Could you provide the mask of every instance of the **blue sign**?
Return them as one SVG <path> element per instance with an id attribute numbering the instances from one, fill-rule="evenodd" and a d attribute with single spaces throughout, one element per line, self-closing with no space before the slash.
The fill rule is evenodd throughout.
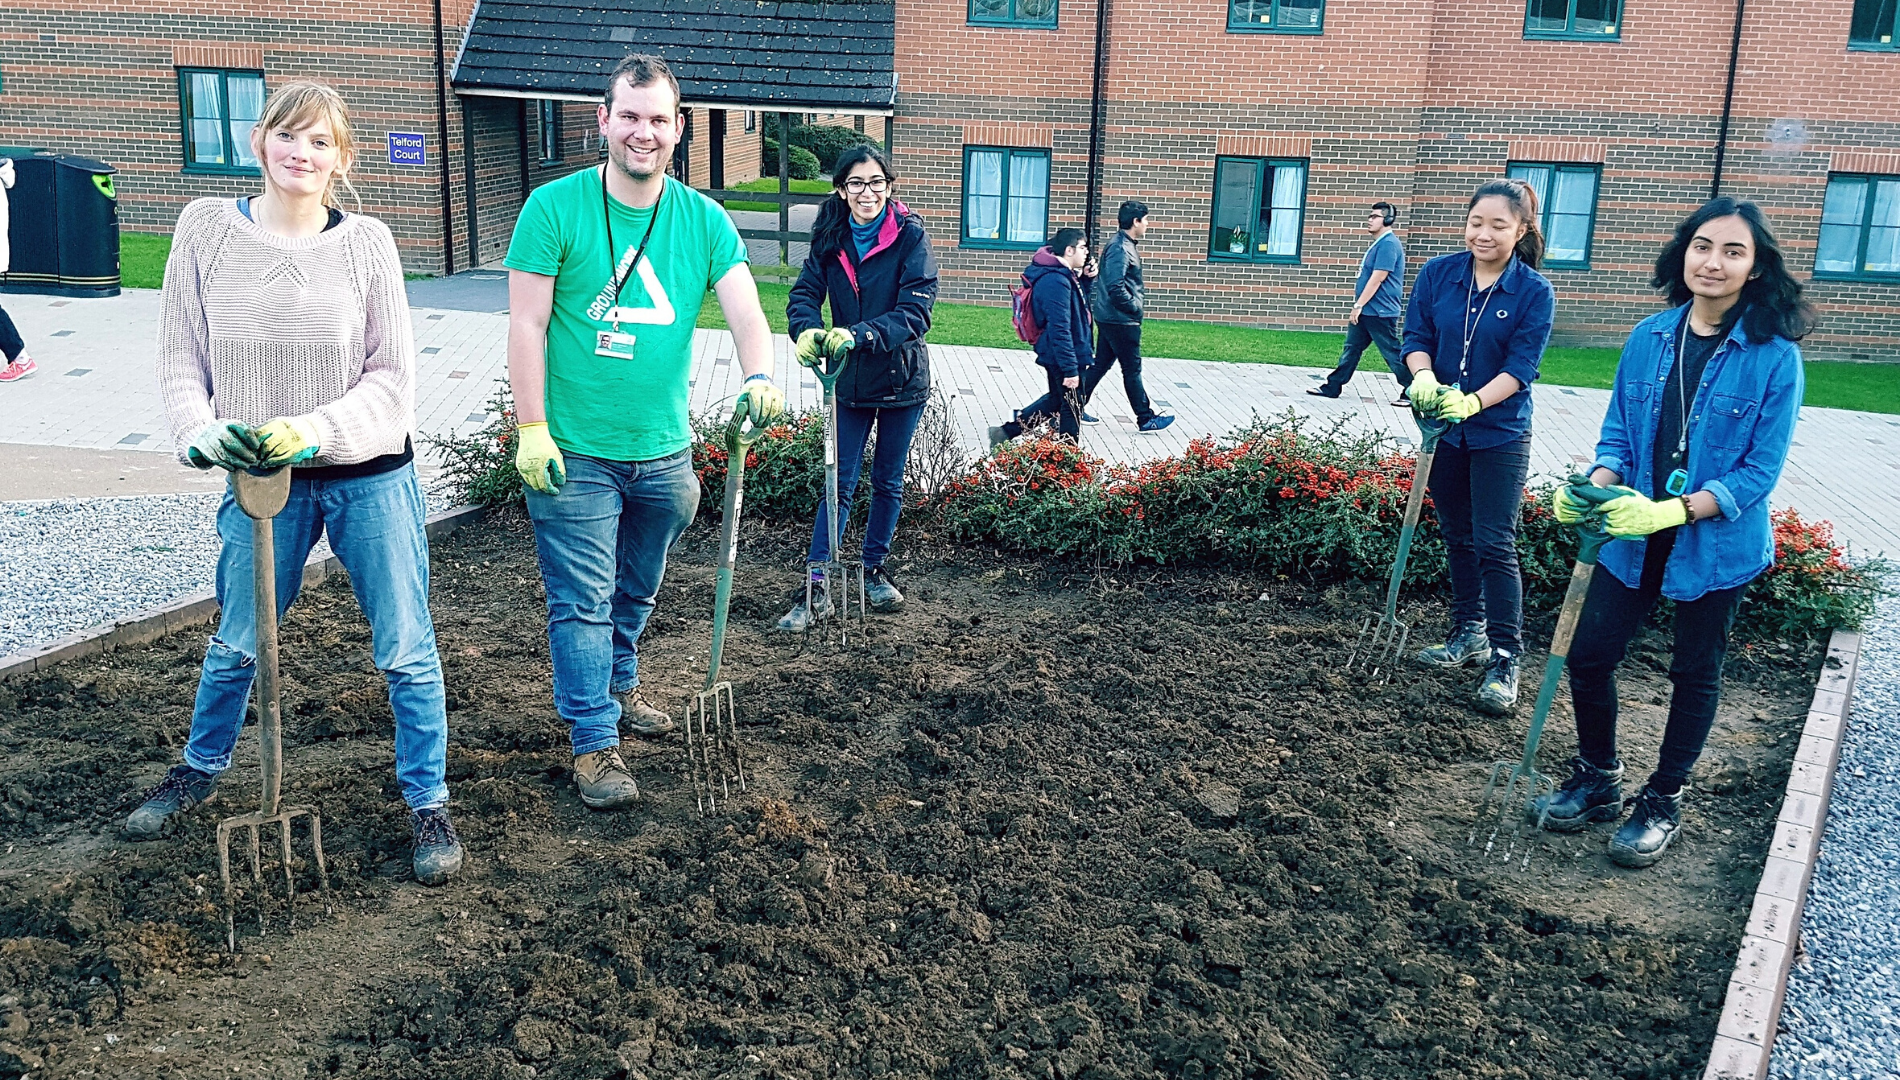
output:
<path id="1" fill-rule="evenodd" d="M 390 131 L 388 135 L 388 160 L 390 164 L 410 166 L 426 166 L 425 138 L 423 134 Z"/>

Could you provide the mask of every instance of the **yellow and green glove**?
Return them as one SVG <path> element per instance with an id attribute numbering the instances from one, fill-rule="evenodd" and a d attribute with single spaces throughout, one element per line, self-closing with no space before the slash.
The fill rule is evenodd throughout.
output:
<path id="1" fill-rule="evenodd" d="M 255 429 L 252 433 L 259 443 L 260 467 L 272 469 L 309 460 L 320 452 L 320 437 L 314 422 L 309 416 L 276 418 Z"/>
<path id="2" fill-rule="evenodd" d="M 1444 388 L 1436 399 L 1431 409 L 1432 414 L 1438 419 L 1452 423 L 1462 422 L 1477 414 L 1484 406 L 1477 395 L 1454 388 Z"/>
<path id="3" fill-rule="evenodd" d="M 187 457 L 196 468 L 206 469 L 216 466 L 230 471 L 257 466 L 259 461 L 258 441 L 248 426 L 240 422 L 221 420 L 207 425 L 196 434 L 187 448 Z"/>
<path id="4" fill-rule="evenodd" d="M 834 361 L 841 360 L 845 353 L 855 347 L 856 340 L 850 329 L 843 327 L 835 327 L 826 333 L 824 341 L 824 347 Z"/>
<path id="5" fill-rule="evenodd" d="M 1554 515 L 1559 522 L 1566 525 L 1574 525 L 1580 522 L 1597 508 L 1574 493 L 1575 485 L 1565 484 L 1557 487 L 1553 492 L 1551 507 Z"/>
<path id="6" fill-rule="evenodd" d="M 798 363 L 809 368 L 814 368 L 819 364 L 820 350 L 824 347 L 825 331 L 818 328 L 812 328 L 803 332 L 795 339 L 794 356 Z"/>
<path id="7" fill-rule="evenodd" d="M 1647 536 L 1664 529 L 1685 524 L 1687 520 L 1687 507 L 1682 499 L 1675 497 L 1658 500 L 1650 499 L 1632 490 L 1628 494 L 1604 503 L 1602 508 L 1606 521 L 1606 529 L 1612 536 L 1626 538 Z"/>
<path id="8" fill-rule="evenodd" d="M 546 421 L 519 425 L 517 430 L 519 442 L 515 462 L 516 469 L 524 484 L 536 491 L 549 495 L 555 495 L 566 481 L 564 458 L 551 436 Z"/>
<path id="9" fill-rule="evenodd" d="M 768 376 L 761 373 L 747 379 L 735 403 L 734 422 L 738 421 L 749 415 L 754 426 L 763 427 L 770 426 L 782 417 L 785 411 L 785 400 L 783 392 Z"/>
<path id="10" fill-rule="evenodd" d="M 1429 415 L 1438 398 L 1446 389 L 1436 380 L 1434 372 L 1429 368 L 1415 373 L 1406 390 L 1406 396 L 1422 413 Z"/>

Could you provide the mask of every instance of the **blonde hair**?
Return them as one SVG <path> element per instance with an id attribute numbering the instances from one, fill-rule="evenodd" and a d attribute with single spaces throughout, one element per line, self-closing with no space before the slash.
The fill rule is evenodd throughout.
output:
<path id="1" fill-rule="evenodd" d="M 280 130 L 299 131 L 321 121 L 328 123 L 338 151 L 339 166 L 328 180 L 322 198 L 323 204 L 340 207 L 336 192 L 340 184 L 361 211 L 361 200 L 346 174 L 355 159 L 355 145 L 347 106 L 340 94 L 330 86 L 312 81 L 299 81 L 283 85 L 271 94 L 253 130 L 253 148 L 261 161 L 264 142 L 272 132 Z M 264 170 L 266 185 L 270 183 L 268 170 Z"/>

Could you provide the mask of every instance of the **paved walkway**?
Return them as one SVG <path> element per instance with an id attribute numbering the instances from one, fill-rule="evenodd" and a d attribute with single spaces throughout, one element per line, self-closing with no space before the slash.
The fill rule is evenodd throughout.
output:
<path id="1" fill-rule="evenodd" d="M 117 298 L 85 301 L 12 294 L 5 302 L 42 367 L 40 375 L 0 390 L 0 443 L 158 455 L 172 452 L 153 369 L 159 293 L 131 289 Z M 1158 407 L 1181 418 L 1165 433 L 1139 434 L 1117 377 L 1106 380 L 1090 409 L 1104 421 L 1083 431 L 1086 448 L 1113 461 L 1136 461 L 1179 452 L 1193 436 L 1229 431 L 1260 415 L 1287 411 L 1377 429 L 1409 442 L 1416 435 L 1407 413 L 1389 406 L 1397 385 L 1376 361 L 1363 367 L 1345 398 L 1331 402 L 1304 394 L 1324 373 L 1307 368 L 1157 359 L 1144 362 L 1147 387 Z M 1812 407 L 1803 411 L 1790 462 L 1773 501 L 1829 521 L 1857 553 L 1900 552 L 1900 417 Z M 418 421 L 423 433 L 465 432 L 488 422 L 487 403 L 505 374 L 506 277 L 484 271 L 447 281 L 415 281 L 411 287 L 419 358 Z M 953 395 L 956 420 L 973 457 L 987 447 L 987 428 L 1043 392 L 1043 378 L 1026 351 L 936 345 L 931 352 L 936 382 Z M 1537 416 L 1532 469 L 1539 475 L 1562 475 L 1588 459 L 1609 392 L 1542 385 L 1536 387 Z M 723 332 L 701 330 L 695 336 L 691 404 L 696 414 L 728 404 L 740 378 L 731 338 Z M 792 362 L 787 341 L 779 340 L 777 374 L 795 408 L 820 403 L 818 384 Z M 8 494 L 0 478 L 0 499 L 35 496 Z"/>

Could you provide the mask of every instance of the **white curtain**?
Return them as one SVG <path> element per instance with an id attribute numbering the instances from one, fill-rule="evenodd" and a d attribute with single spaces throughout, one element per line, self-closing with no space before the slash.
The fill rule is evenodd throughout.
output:
<path id="1" fill-rule="evenodd" d="M 1866 271 L 1876 273 L 1900 273 L 1900 181 L 1883 180 L 1877 182 L 1867 247 Z"/>
<path id="2" fill-rule="evenodd" d="M 1013 242 L 1039 242 L 1046 237 L 1049 159 L 1039 154 L 1012 155 L 1010 166 L 1010 190 L 1007 239 Z"/>
<path id="3" fill-rule="evenodd" d="M 251 134 L 257 120 L 262 114 L 265 96 L 263 79 L 256 76 L 231 75 L 227 77 L 226 84 L 230 110 L 229 122 L 235 163 L 241 166 L 254 167 L 259 163 L 251 150 Z"/>
<path id="4" fill-rule="evenodd" d="M 980 151 L 970 153 L 965 185 L 966 194 L 965 219 L 966 235 L 971 239 L 1001 239 L 1002 183 L 1002 151 Z"/>
<path id="5" fill-rule="evenodd" d="M 222 107 L 219 90 L 219 75 L 211 72 L 194 72 L 189 75 L 188 91 L 191 115 L 190 136 L 193 164 L 225 165 Z"/>
<path id="6" fill-rule="evenodd" d="M 1292 256 L 1298 254 L 1304 186 L 1304 167 L 1282 165 L 1274 168 L 1270 227 L 1268 235 L 1268 254 L 1276 256 Z"/>
<path id="7" fill-rule="evenodd" d="M 1830 181 L 1825 197 L 1816 266 L 1818 271 L 1830 273 L 1853 273 L 1858 271 L 1860 229 L 1865 213 L 1869 182 L 1861 178 L 1842 178 Z"/>

